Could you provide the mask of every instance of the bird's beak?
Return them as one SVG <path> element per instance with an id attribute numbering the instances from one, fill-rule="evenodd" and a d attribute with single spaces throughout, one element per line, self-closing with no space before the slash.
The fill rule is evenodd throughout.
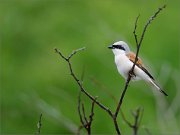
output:
<path id="1" fill-rule="evenodd" d="M 113 46 L 112 45 L 107 47 L 110 49 L 113 49 Z"/>

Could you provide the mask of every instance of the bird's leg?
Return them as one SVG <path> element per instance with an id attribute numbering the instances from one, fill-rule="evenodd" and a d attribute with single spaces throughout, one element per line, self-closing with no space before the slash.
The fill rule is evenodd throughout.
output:
<path id="1" fill-rule="evenodd" d="M 133 70 L 132 69 L 129 71 L 129 75 L 132 79 L 132 77 L 136 77 L 136 76 Z"/>

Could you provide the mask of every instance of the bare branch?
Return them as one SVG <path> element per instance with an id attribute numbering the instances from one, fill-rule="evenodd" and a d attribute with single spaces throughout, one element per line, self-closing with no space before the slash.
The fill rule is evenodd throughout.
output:
<path id="1" fill-rule="evenodd" d="M 77 52 L 85 50 L 85 47 L 81 48 L 75 50 L 68 56 L 68 60 L 70 60 L 72 56 L 76 54 Z"/>
<path id="2" fill-rule="evenodd" d="M 137 48 L 136 55 L 134 63 L 130 71 L 129 72 L 128 78 L 127 79 L 122 93 L 119 101 L 118 105 L 114 114 L 114 120 L 117 133 L 119 134 L 117 128 L 118 127 L 116 122 L 115 119 L 117 119 L 118 114 L 120 109 L 123 102 L 124 97 L 128 87 L 129 83 L 130 82 L 132 77 L 134 76 L 134 71 L 133 73 L 137 60 L 138 60 L 138 56 L 141 45 L 142 42 L 147 28 L 151 22 L 155 19 L 160 12 L 160 11 L 166 7 L 166 5 L 162 6 L 161 8 L 159 8 L 157 12 L 155 12 L 153 16 L 149 19 L 144 27 L 139 43 L 138 43 L 136 31 L 137 25 L 137 23 L 139 16 L 136 18 L 134 30 L 134 34 L 137 45 L 136 44 Z"/>
<path id="3" fill-rule="evenodd" d="M 114 114 L 113 116 L 113 120 L 116 131 L 118 135 L 121 135 L 121 132 L 118 125 L 117 118 L 117 116 L 116 118 Z"/>
<path id="4" fill-rule="evenodd" d="M 137 135 L 140 123 L 142 118 L 143 111 L 144 110 L 139 107 L 134 113 L 132 113 L 134 117 L 135 121 L 134 120 L 133 130 L 133 134 L 136 135 Z M 142 115 L 141 113 L 142 110 Z"/>
<path id="5" fill-rule="evenodd" d="M 119 103 L 116 110 L 115 115 L 117 117 L 119 110 L 123 101 L 123 99 L 125 95 L 127 89 L 130 81 L 133 76 L 134 76 L 134 71 L 133 73 L 137 60 L 138 60 L 138 56 L 141 45 L 143 39 L 147 28 L 154 18 L 159 14 L 162 9 L 166 7 L 165 5 L 163 6 L 160 8 L 159 8 L 157 12 L 156 11 L 152 17 L 150 17 L 150 18 L 146 24 L 143 30 L 140 40 L 139 44 L 137 45 L 137 49 L 136 54 L 135 61 L 130 71 L 129 72 L 128 78 L 127 78 L 123 92 L 119 101 Z M 137 31 L 136 30 L 137 21 L 139 17 L 137 17 L 135 24 L 134 32 L 135 32 Z M 135 33 L 134 34 L 136 40 L 137 37 L 137 34 Z"/>
<path id="6" fill-rule="evenodd" d="M 84 50 L 84 48 L 79 48 L 81 49 L 78 49 L 74 51 L 70 54 L 68 58 L 67 58 L 57 49 L 55 49 L 55 52 L 59 54 L 68 64 L 71 75 L 78 85 L 81 91 L 82 92 L 89 98 L 94 102 L 92 108 L 94 108 L 94 103 L 96 103 L 99 107 L 105 111 L 112 117 L 113 117 L 113 115 L 110 109 L 106 107 L 101 103 L 96 100 L 96 98 L 95 98 L 87 92 L 84 88 L 82 84 L 75 74 L 74 74 L 70 60 L 78 51 Z M 80 110 L 80 98 L 78 104 L 78 109 L 81 122 L 88 132 L 88 134 L 91 132 L 89 127 L 86 126 L 89 126 L 89 121 L 88 123 L 86 119 L 86 123 L 87 123 L 86 125 L 82 118 L 82 116 Z M 83 113 L 85 119 L 85 112 L 83 108 Z M 90 120 L 90 125 L 92 121 L 92 117 Z M 91 114 L 91 118 L 93 115 L 94 114 Z"/>
<path id="7" fill-rule="evenodd" d="M 130 127 L 133 128 L 133 126 L 125 117 L 124 113 L 120 110 L 121 115 L 126 124 Z"/>
<path id="8" fill-rule="evenodd" d="M 86 130 L 88 134 L 89 135 L 91 134 L 91 125 L 93 120 L 94 112 L 94 107 L 95 103 L 96 102 L 92 101 L 91 112 L 89 116 L 89 120 L 88 121 L 85 113 L 85 111 L 84 104 L 79 102 L 81 102 L 80 96 L 81 92 L 81 90 L 78 97 L 78 114 L 79 112 L 80 119 L 82 126 L 79 127 L 78 130 L 77 134 L 80 134 L 80 130 L 84 127 Z M 82 105 L 83 118 L 82 116 L 80 106 L 81 103 Z M 84 117 L 84 121 L 83 119 Z"/>
<path id="9" fill-rule="evenodd" d="M 59 54 L 64 60 L 68 61 L 68 57 L 67 59 L 60 51 L 59 52 L 57 48 L 54 48 L 55 52 Z"/>
<path id="10" fill-rule="evenodd" d="M 78 128 L 77 135 L 81 134 L 80 133 L 80 131 L 81 129 L 86 127 L 86 125 L 83 120 L 81 112 L 81 107 L 80 109 L 81 105 L 81 91 L 82 93 L 81 89 L 79 92 L 78 99 L 78 112 L 80 119 L 80 121 L 82 125 Z M 81 83 L 83 83 L 84 75 L 85 69 L 83 66 L 83 69 L 81 77 Z"/>
<path id="11" fill-rule="evenodd" d="M 81 124 L 82 124 L 78 129 L 77 135 L 81 134 L 80 133 L 80 130 L 84 127 L 86 127 L 86 125 L 83 120 L 81 112 L 81 92 L 82 92 L 80 89 L 78 96 L 78 112 L 80 119 Z M 83 66 L 83 69 L 81 77 L 81 83 L 83 83 L 84 75 L 85 69 Z"/>
<path id="12" fill-rule="evenodd" d="M 140 13 L 136 18 L 135 24 L 134 27 L 134 31 L 133 32 L 136 44 L 138 47 L 138 40 L 136 32 L 137 24 L 138 20 L 140 16 Z"/>
<path id="13" fill-rule="evenodd" d="M 88 121 L 86 117 L 84 105 L 84 103 L 80 104 L 82 105 L 82 110 L 84 119 L 87 124 L 88 122 Z"/>
<path id="14" fill-rule="evenodd" d="M 138 59 L 138 56 L 141 45 L 144 38 L 145 33 L 147 29 L 147 28 L 150 24 L 157 16 L 166 6 L 167 5 L 164 5 L 158 9 L 149 19 L 145 25 L 142 33 L 141 36 L 139 43 L 137 41 L 136 44 L 137 48 L 135 60 L 132 68 L 130 72 L 131 75 L 130 76 L 134 75 L 133 74 L 133 71 L 135 66 Z M 137 38 L 136 29 L 137 21 L 139 17 L 138 16 L 135 23 L 134 32 L 135 40 Z M 131 77 L 130 78 L 131 81 Z"/>
<path id="15" fill-rule="evenodd" d="M 89 116 L 89 120 L 86 127 L 89 135 L 91 134 L 91 126 L 93 119 L 94 113 L 94 109 L 95 103 L 96 102 L 92 101 L 91 112 L 91 114 Z M 97 100 L 97 97 L 96 98 Z"/>
<path id="16" fill-rule="evenodd" d="M 145 25 L 141 36 L 140 41 L 138 45 L 139 46 L 140 46 L 142 42 L 146 31 L 148 26 L 149 26 L 149 25 L 157 16 L 165 7 L 166 9 L 166 5 L 161 6 L 163 7 L 158 8 L 158 10 L 154 13 L 155 14 L 151 16 Z"/>
<path id="17" fill-rule="evenodd" d="M 80 119 L 81 123 L 83 126 L 84 128 L 85 124 L 82 117 L 81 110 L 80 105 L 81 107 L 81 91 L 79 91 L 78 100 L 78 112 Z M 79 131 L 81 129 L 80 127 Z"/>
<path id="18" fill-rule="evenodd" d="M 69 61 L 73 55 L 75 55 L 77 52 L 85 50 L 85 47 L 84 47 L 77 49 L 72 52 L 68 57 L 66 57 L 56 48 L 54 49 L 56 53 L 58 53 L 64 60 Z"/>
<path id="19" fill-rule="evenodd" d="M 66 57 L 57 49 L 55 49 L 56 53 L 58 53 L 68 64 L 71 75 L 79 87 L 81 91 L 82 92 L 90 99 L 92 100 L 92 108 L 90 117 L 90 121 L 88 122 L 86 116 L 85 117 L 84 105 L 82 105 L 82 109 L 85 121 L 86 121 L 86 124 L 83 122 L 81 113 L 80 112 L 80 101 L 79 99 L 78 105 L 78 109 L 80 117 L 81 122 L 83 125 L 83 126 L 89 126 L 89 123 L 91 124 L 92 120 L 93 112 L 94 104 L 95 102 L 98 106 L 109 114 L 113 120 L 116 131 L 118 135 L 121 135 L 121 133 L 118 125 L 117 118 L 119 112 L 121 108 L 122 103 L 126 93 L 128 87 L 132 77 L 134 76 L 134 71 L 133 73 L 137 60 L 138 60 L 138 56 L 141 45 L 142 42 L 146 31 L 149 25 L 157 16 L 161 11 L 163 9 L 167 6 L 165 5 L 157 10 L 151 18 L 150 16 L 150 18 L 145 25 L 142 33 L 140 39 L 139 43 L 138 40 L 136 32 L 137 24 L 139 17 L 139 16 L 136 18 L 134 30 L 133 32 L 137 47 L 135 60 L 133 65 L 129 73 L 127 80 L 126 80 L 124 88 L 119 100 L 115 113 L 112 113 L 112 111 L 101 103 L 96 100 L 96 98 L 95 98 L 86 91 L 81 82 L 74 73 L 72 67 L 70 60 L 76 53 L 80 51 L 85 49 L 86 48 L 81 48 L 73 51 L 68 57 Z M 135 116 L 134 114 L 135 119 L 135 123 L 133 126 L 134 131 L 134 135 L 137 135 L 137 131 L 140 123 L 139 116 L 140 114 L 138 109 Z M 126 121 L 126 122 L 132 129 L 132 124 Z M 88 127 L 88 128 L 86 127 L 86 129 L 91 129 Z M 88 134 L 90 133 L 88 130 Z"/>
<path id="20" fill-rule="evenodd" d="M 70 58 L 74 55 L 68 55 L 71 56 L 67 58 L 63 55 L 62 54 L 58 49 L 55 49 L 56 53 L 58 53 L 61 57 L 62 58 L 66 61 L 68 62 L 68 64 L 70 71 L 71 75 L 78 85 L 81 91 L 88 97 L 97 104 L 100 108 L 104 110 L 111 116 L 113 115 L 110 109 L 105 106 L 101 103 L 96 100 L 95 99 L 95 98 L 86 91 L 83 86 L 80 82 L 79 80 L 74 73 L 72 69 L 72 67 L 70 61 L 69 62 Z M 77 52 L 78 51 L 74 51 L 72 52 Z M 83 49 L 79 49 L 77 50 L 81 50 Z M 74 54 L 76 53 L 72 53 Z"/>
<path id="21" fill-rule="evenodd" d="M 40 135 L 41 131 L 42 123 L 42 112 L 39 117 L 39 120 L 37 124 L 37 130 L 36 135 Z"/>
<path id="22" fill-rule="evenodd" d="M 92 120 L 93 122 L 94 110 L 95 102 L 93 100 L 91 107 L 91 113 L 89 117 L 89 122 L 91 126 Z M 97 97 L 96 98 L 97 100 Z"/>
<path id="23" fill-rule="evenodd" d="M 121 95 L 119 102 L 114 115 L 115 115 L 116 118 L 118 114 L 123 101 L 125 94 L 129 84 L 131 77 L 129 74 L 127 81 L 126 81 L 124 89 L 122 94 Z"/>
<path id="24" fill-rule="evenodd" d="M 125 118 L 124 114 L 122 114 L 123 118 L 123 119 L 130 128 L 132 128 L 133 132 L 133 135 L 137 135 L 138 133 L 138 129 L 139 129 L 143 114 L 143 108 L 140 107 L 138 108 L 133 112 L 131 112 L 133 117 L 134 117 L 134 124 L 132 124 Z"/>

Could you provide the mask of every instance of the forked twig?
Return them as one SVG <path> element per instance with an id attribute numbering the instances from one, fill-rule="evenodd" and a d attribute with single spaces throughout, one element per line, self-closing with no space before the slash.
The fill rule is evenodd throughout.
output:
<path id="1" fill-rule="evenodd" d="M 136 30 L 137 26 L 137 22 L 139 17 L 139 15 L 136 19 L 134 30 L 133 32 L 135 37 L 136 43 L 137 43 L 139 44 L 136 44 L 137 48 L 135 60 L 133 65 L 130 71 L 129 70 L 129 74 L 125 84 L 124 89 L 120 98 L 117 108 L 116 107 L 115 118 L 116 118 L 118 114 L 124 98 L 126 92 L 130 81 L 131 81 L 131 79 L 134 75 L 134 71 L 133 73 L 137 60 L 138 60 L 138 56 L 139 52 L 144 36 L 147 29 L 147 28 L 151 22 L 155 19 L 160 12 L 161 11 L 167 6 L 165 5 L 162 6 L 162 7 L 158 9 L 158 12 L 157 10 L 151 18 L 150 16 L 150 18 L 145 25 L 142 33 L 141 36 L 139 43 L 138 42 L 137 37 Z"/>
<path id="2" fill-rule="evenodd" d="M 140 107 L 138 108 L 133 112 L 132 111 L 132 115 L 134 118 L 134 122 L 132 125 L 125 117 L 123 113 L 122 115 L 123 119 L 127 125 L 131 128 L 132 128 L 133 132 L 133 135 L 137 135 L 138 133 L 138 132 L 140 125 L 143 115 L 143 108 Z"/>
<path id="3" fill-rule="evenodd" d="M 69 56 L 71 56 L 67 58 L 56 48 L 55 47 L 55 52 L 59 54 L 65 61 L 67 61 L 71 75 L 78 85 L 81 91 L 88 97 L 93 101 L 102 109 L 108 113 L 108 114 L 112 116 L 112 114 L 111 110 L 101 103 L 99 102 L 91 95 L 85 90 L 82 84 L 75 74 L 74 73 L 72 69 L 72 66 L 70 60 L 71 59 L 73 55 L 70 54 Z M 84 50 L 84 48 L 79 48 L 81 49 L 78 49 L 74 51 L 73 51 L 73 54 L 75 54 L 77 53 L 78 52 Z M 75 53 L 74 52 L 76 52 Z"/>
<path id="4" fill-rule="evenodd" d="M 158 10 L 154 13 L 155 14 L 151 16 L 145 25 L 143 31 L 141 35 L 140 42 L 139 40 L 138 46 L 141 46 L 141 44 L 143 40 L 144 36 L 148 26 L 149 26 L 149 25 L 157 16 L 165 7 L 166 9 L 166 5 L 161 6 L 163 7 L 158 8 Z"/>
<path id="5" fill-rule="evenodd" d="M 84 128 L 85 128 L 88 134 L 89 135 L 91 134 L 91 127 L 93 119 L 94 113 L 94 107 L 95 103 L 96 102 L 92 101 L 91 112 L 89 116 L 89 120 L 87 119 L 85 111 L 84 105 L 85 104 L 81 103 L 81 92 L 83 91 L 80 91 L 78 98 L 78 111 L 80 118 L 80 119 L 82 126 L 80 126 L 78 130 L 78 134 L 79 134 L 81 129 Z M 81 106 L 82 104 L 82 111 L 83 115 L 82 117 L 81 110 L 80 106 Z"/>
<path id="6" fill-rule="evenodd" d="M 106 112 L 112 117 L 116 131 L 118 135 L 121 135 L 121 133 L 118 125 L 117 118 L 119 112 L 125 95 L 130 82 L 132 77 L 134 76 L 134 71 L 133 73 L 137 60 L 138 60 L 138 56 L 141 45 L 144 38 L 145 33 L 149 25 L 157 16 L 161 11 L 163 9 L 167 6 L 165 5 L 161 7 L 154 13 L 154 14 L 147 22 L 145 25 L 140 38 L 139 43 L 138 40 L 136 32 L 137 24 L 139 17 L 139 16 L 136 18 L 134 30 L 133 32 L 136 43 L 137 48 L 135 60 L 133 65 L 129 73 L 127 80 L 126 80 L 124 88 L 119 100 L 115 113 L 111 113 L 113 112 L 107 107 L 103 105 L 103 104 L 96 100 L 96 98 L 95 98 L 86 91 L 81 82 L 74 73 L 72 69 L 72 66 L 70 60 L 76 53 L 85 49 L 86 48 L 81 48 L 73 51 L 68 57 L 66 57 L 57 49 L 55 49 L 55 52 L 59 54 L 65 61 L 67 61 L 71 75 L 78 85 L 81 91 L 82 92 L 90 99 L 92 100 L 92 111 L 94 107 L 94 103 L 95 103 L 102 109 Z M 139 113 L 138 113 L 135 118 L 136 131 L 137 130 L 139 129 L 136 127 L 139 127 L 137 123 L 138 120 L 136 119 L 139 119 Z M 84 126 L 85 124 L 86 123 L 81 120 L 81 122 L 83 125 Z M 92 115 L 90 115 L 90 121 L 93 114 L 91 111 Z M 79 113 L 81 118 L 79 119 L 83 119 L 82 118 L 82 115 Z M 133 126 L 131 124 L 127 124 L 131 127 Z M 78 105 L 78 108 L 80 108 L 80 105 Z M 85 116 L 85 112 L 84 110 L 84 114 Z M 135 135 L 138 133 L 136 132 L 134 133 L 136 133 Z"/>
<path id="7" fill-rule="evenodd" d="M 139 107 L 136 111 L 132 113 L 134 117 L 134 123 L 132 128 L 133 130 L 133 135 L 137 135 L 140 124 L 141 120 L 142 120 L 143 112 L 143 108 L 141 108 Z"/>

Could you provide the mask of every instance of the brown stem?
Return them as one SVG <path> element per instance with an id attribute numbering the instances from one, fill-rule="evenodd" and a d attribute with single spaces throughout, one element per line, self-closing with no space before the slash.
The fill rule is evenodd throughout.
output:
<path id="1" fill-rule="evenodd" d="M 117 118 L 118 114 L 120 110 L 128 87 L 132 77 L 134 76 L 134 70 L 136 63 L 138 59 L 138 56 L 141 45 L 144 38 L 145 33 L 149 25 L 157 16 L 161 11 L 163 9 L 167 6 L 165 5 L 164 5 L 155 12 L 153 16 L 149 19 L 145 25 L 142 33 L 140 39 L 139 43 L 138 41 L 136 31 L 138 19 L 139 19 L 139 16 L 136 18 L 134 30 L 133 32 L 136 43 L 137 48 L 136 53 L 136 55 L 134 63 L 130 71 L 129 72 L 128 77 L 125 84 L 124 88 L 119 100 L 115 113 L 112 113 L 112 111 L 94 98 L 94 97 L 87 92 L 84 88 L 81 81 L 80 81 L 74 73 L 72 69 L 72 66 L 70 60 L 76 53 L 80 51 L 85 49 L 86 48 L 81 48 L 74 51 L 67 57 L 66 57 L 57 49 L 55 49 L 56 53 L 58 53 L 68 64 L 71 75 L 78 85 L 81 91 L 82 92 L 90 99 L 95 103 L 102 109 L 110 115 L 113 120 L 117 134 L 120 135 L 121 135 L 121 133 L 118 125 Z M 135 135 L 137 134 L 138 126 L 135 129 Z M 88 131 L 88 135 L 90 132 L 91 131 Z M 137 123 L 137 121 L 134 122 Z"/>

